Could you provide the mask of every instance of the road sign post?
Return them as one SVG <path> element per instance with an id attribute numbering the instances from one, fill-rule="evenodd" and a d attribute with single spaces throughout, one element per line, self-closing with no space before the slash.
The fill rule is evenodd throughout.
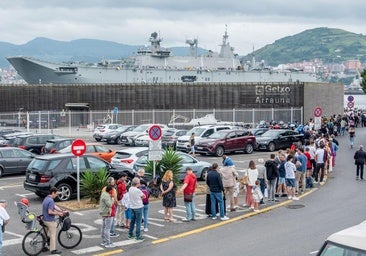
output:
<path id="1" fill-rule="evenodd" d="M 80 139 L 77 139 L 72 143 L 71 148 L 72 153 L 76 156 L 77 160 L 77 197 L 78 205 L 80 202 L 80 168 L 79 157 L 83 155 L 86 151 L 86 145 L 84 141 Z"/>

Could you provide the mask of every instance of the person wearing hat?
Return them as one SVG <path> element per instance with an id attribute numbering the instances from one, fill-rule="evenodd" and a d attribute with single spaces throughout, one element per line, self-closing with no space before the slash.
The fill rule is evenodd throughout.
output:
<path id="1" fill-rule="evenodd" d="M 363 147 L 364 146 L 360 145 L 359 150 L 356 151 L 354 155 L 354 157 L 356 168 L 356 180 L 360 179 L 363 180 L 364 166 L 364 165 L 366 161 L 366 153 L 363 149 Z"/>
<path id="2" fill-rule="evenodd" d="M 3 235 L 5 225 L 7 225 L 10 219 L 10 218 L 5 208 L 6 208 L 7 204 L 6 200 L 0 200 L 0 229 L 1 227 L 0 236 L 0 256 L 2 255 L 2 251 Z"/>
<path id="3" fill-rule="evenodd" d="M 55 216 L 63 216 L 66 211 L 64 211 L 55 204 L 54 200 L 57 196 L 59 193 L 57 188 L 55 187 L 51 187 L 49 194 L 43 201 L 42 205 L 42 209 L 43 221 L 45 225 L 47 228 L 48 234 L 50 238 L 50 246 L 51 254 L 61 254 L 61 251 L 57 250 L 56 247 L 56 235 L 57 223 L 55 219 Z M 44 248 L 44 251 L 49 250 L 46 248 Z"/>

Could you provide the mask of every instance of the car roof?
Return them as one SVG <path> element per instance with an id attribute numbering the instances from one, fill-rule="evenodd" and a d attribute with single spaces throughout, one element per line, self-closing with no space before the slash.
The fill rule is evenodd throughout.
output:
<path id="1" fill-rule="evenodd" d="M 365 250 L 366 252 L 366 221 L 363 221 L 363 222 L 359 224 L 345 229 L 335 233 L 329 236 L 327 240 L 328 241 L 342 245 L 363 250 Z"/>
<path id="2" fill-rule="evenodd" d="M 57 142 L 62 141 L 75 140 L 74 138 L 56 138 L 54 139 L 50 139 L 46 141 L 48 142 Z"/>
<path id="3" fill-rule="evenodd" d="M 150 149 L 147 147 L 134 147 L 132 148 L 126 148 L 115 151 L 118 153 L 121 152 L 136 153 L 139 152 Z"/>

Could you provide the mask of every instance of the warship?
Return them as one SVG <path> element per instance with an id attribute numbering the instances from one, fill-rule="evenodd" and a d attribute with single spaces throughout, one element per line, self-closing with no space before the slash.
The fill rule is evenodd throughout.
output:
<path id="1" fill-rule="evenodd" d="M 252 82 L 256 83 L 277 82 L 317 82 L 315 74 L 303 72 L 302 70 L 278 70 L 260 65 L 256 65 L 254 61 L 242 64 L 238 55 L 234 53 L 234 49 L 228 41 L 228 34 L 226 29 L 222 41 L 220 53 L 209 51 L 205 54 L 197 55 L 198 39 L 186 40 L 186 42 L 189 46 L 189 54 L 186 56 L 174 56 L 171 50 L 166 48 L 161 47 L 162 38 L 156 32 L 152 33 L 149 39 L 151 46 L 140 48 L 135 55 L 123 60 L 114 61 L 108 60 L 93 64 L 81 63 L 54 63 L 29 57 L 22 56 L 6 57 L 10 63 L 28 84 L 128 84 L 155 83 L 215 83 L 226 82 L 233 83 Z"/>

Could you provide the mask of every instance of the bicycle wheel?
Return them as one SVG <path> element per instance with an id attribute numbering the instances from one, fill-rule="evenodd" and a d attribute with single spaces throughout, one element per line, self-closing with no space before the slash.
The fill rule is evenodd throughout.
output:
<path id="1" fill-rule="evenodd" d="M 39 231 L 29 231 L 24 237 L 22 243 L 22 248 L 26 255 L 33 256 L 39 255 L 42 251 L 42 250 L 45 246 L 46 240 L 43 234 Z"/>
<path id="2" fill-rule="evenodd" d="M 61 246 L 67 249 L 71 249 L 77 246 L 81 242 L 82 238 L 82 234 L 81 229 L 74 225 L 71 225 L 70 229 L 66 231 L 64 231 L 60 230 L 58 234 L 58 241 Z"/>

